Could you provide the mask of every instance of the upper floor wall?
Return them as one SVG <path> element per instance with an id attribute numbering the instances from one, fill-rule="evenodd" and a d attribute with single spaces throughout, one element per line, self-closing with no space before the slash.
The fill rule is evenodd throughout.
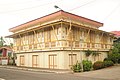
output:
<path id="1" fill-rule="evenodd" d="M 9 29 L 10 32 L 13 32 L 13 35 L 9 36 L 10 37 L 14 38 L 14 50 L 19 52 L 24 51 L 22 52 L 33 50 L 31 51 L 38 50 L 53 50 L 51 49 L 58 50 L 69 50 L 72 48 L 73 48 L 77 50 L 83 49 L 81 50 L 88 49 L 98 49 L 110 51 L 108 50 L 111 49 L 111 48 L 113 40 L 113 36 L 109 33 L 98 29 L 100 27 L 104 24 L 93 20 L 76 15 L 71 13 L 61 10 L 56 12 L 42 17 L 28 22 Z"/>
<path id="2" fill-rule="evenodd" d="M 16 36 L 14 39 L 14 47 L 15 51 L 19 50 L 28 51 L 32 49 L 33 50 L 39 49 L 46 50 L 51 50 L 52 47 L 52 49 L 61 48 L 66 48 L 71 49 L 71 46 L 75 48 L 76 49 L 105 49 L 109 50 L 111 47 L 112 46 L 113 38 L 109 33 L 102 31 L 101 31 L 97 29 L 87 28 L 79 25 L 69 24 L 65 22 L 61 22 L 63 23 L 59 23 L 45 28 L 33 30 L 29 32 L 26 31 L 25 33 L 17 35 Z"/>

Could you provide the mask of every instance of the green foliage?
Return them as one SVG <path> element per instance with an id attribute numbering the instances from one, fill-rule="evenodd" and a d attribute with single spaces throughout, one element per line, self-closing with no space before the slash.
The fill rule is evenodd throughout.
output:
<path id="1" fill-rule="evenodd" d="M 110 58 L 105 58 L 104 61 L 111 61 Z"/>
<path id="2" fill-rule="evenodd" d="M 72 70 L 75 72 L 81 72 L 81 66 L 79 62 L 78 63 L 78 60 L 76 64 L 72 66 Z"/>
<path id="3" fill-rule="evenodd" d="M 94 56 L 94 62 L 97 55 L 98 56 L 100 55 L 98 54 L 102 54 L 97 51 L 93 51 L 92 54 L 93 58 Z"/>
<path id="4" fill-rule="evenodd" d="M 113 46 L 114 46 L 112 50 L 112 54 L 109 54 L 108 57 L 110 60 L 117 64 L 118 63 L 120 63 L 120 42 L 118 41 L 119 42 L 114 42 Z"/>
<path id="5" fill-rule="evenodd" d="M 120 63 L 120 58 L 118 61 L 119 65 Z"/>
<path id="6" fill-rule="evenodd" d="M 108 58 L 115 63 L 119 63 L 118 62 L 120 59 L 120 54 L 118 53 L 114 53 L 116 54 L 112 54 L 108 55 Z"/>
<path id="7" fill-rule="evenodd" d="M 89 57 L 92 53 L 92 56 L 97 57 L 95 56 L 99 56 L 99 54 L 102 54 L 97 51 L 92 51 L 88 49 L 88 50 L 85 51 L 86 58 L 87 57 Z"/>
<path id="8" fill-rule="evenodd" d="M 112 54 L 119 53 L 119 49 L 116 47 L 115 46 L 112 50 L 112 53 L 114 53 Z"/>
<path id="9" fill-rule="evenodd" d="M 96 56 L 95 57 L 100 55 L 98 54 L 102 54 L 96 51 L 93 51 L 92 54 L 92 56 Z"/>
<path id="10" fill-rule="evenodd" d="M 16 66 L 15 59 L 16 58 L 12 57 L 8 59 L 10 60 L 9 61 L 8 65 Z"/>
<path id="11" fill-rule="evenodd" d="M 13 47 L 13 43 L 10 43 L 10 46 Z"/>
<path id="12" fill-rule="evenodd" d="M 83 66 L 83 71 L 90 71 L 92 68 L 92 62 L 87 60 L 83 60 L 82 62 Z"/>
<path id="13" fill-rule="evenodd" d="M 104 63 L 101 61 L 96 61 L 93 65 L 93 69 L 96 70 L 104 68 Z"/>
<path id="14" fill-rule="evenodd" d="M 104 67 L 109 67 L 114 65 L 115 64 L 111 61 L 107 61 L 109 60 L 102 62 L 104 63 Z"/>
<path id="15" fill-rule="evenodd" d="M 88 50 L 85 51 L 86 58 L 87 57 L 89 57 L 92 53 L 92 51 L 88 49 Z"/>
<path id="16" fill-rule="evenodd" d="M 3 37 L 0 37 L 0 47 L 13 47 L 13 43 L 8 44 L 10 45 L 6 44 L 4 43 L 6 43 Z"/>
<path id="17" fill-rule="evenodd" d="M 113 55 L 114 54 L 119 53 L 120 55 L 120 42 L 116 42 L 112 45 L 114 46 L 112 50 Z"/>
<path id="18" fill-rule="evenodd" d="M 0 37 L 0 47 L 3 47 L 5 42 L 3 38 L 4 37 Z"/>

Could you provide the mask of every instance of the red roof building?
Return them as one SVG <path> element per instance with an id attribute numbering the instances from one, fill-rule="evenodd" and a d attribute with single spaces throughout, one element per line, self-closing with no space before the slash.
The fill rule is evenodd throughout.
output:
<path id="1" fill-rule="evenodd" d="M 111 33 L 113 33 L 116 37 L 120 37 L 120 31 L 111 31 Z"/>
<path id="2" fill-rule="evenodd" d="M 7 47 L 1 47 L 0 50 L 0 64 L 3 64 L 4 61 L 3 60 L 7 61 L 6 62 L 7 65 L 9 61 L 9 59 L 13 54 L 13 52 L 11 48 Z"/>

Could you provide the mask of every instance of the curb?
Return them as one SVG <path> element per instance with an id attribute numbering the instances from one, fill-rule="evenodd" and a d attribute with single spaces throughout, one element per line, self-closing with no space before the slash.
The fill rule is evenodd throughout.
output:
<path id="1" fill-rule="evenodd" d="M 41 72 L 54 73 L 71 73 L 71 71 L 64 71 L 52 70 L 46 70 L 42 69 L 44 70 L 36 69 L 32 69 L 19 67 L 7 66 L 0 66 L 0 68 L 15 69 L 20 70 L 30 71 Z M 1 80 L 1 79 L 0 78 L 0 80 Z"/>

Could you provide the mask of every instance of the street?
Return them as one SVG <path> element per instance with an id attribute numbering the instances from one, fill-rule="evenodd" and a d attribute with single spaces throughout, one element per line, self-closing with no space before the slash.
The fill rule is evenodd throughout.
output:
<path id="1" fill-rule="evenodd" d="M 38 72 L 30 71 L 20 70 L 14 69 L 0 68 L 0 80 L 108 80 L 106 79 L 92 78 L 87 77 L 77 76 L 73 74 L 67 74 L 69 73 L 63 74 L 52 73 L 42 72 Z"/>

